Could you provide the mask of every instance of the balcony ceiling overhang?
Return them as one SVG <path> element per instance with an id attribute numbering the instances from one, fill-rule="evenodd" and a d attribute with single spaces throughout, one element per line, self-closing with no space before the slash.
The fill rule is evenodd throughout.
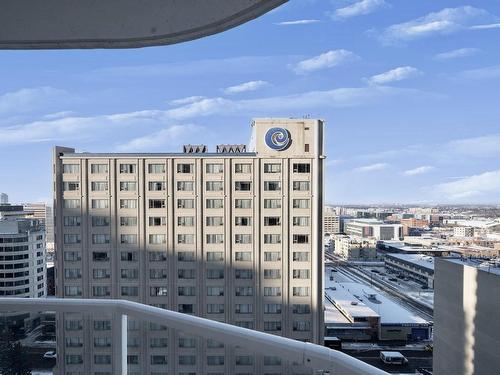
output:
<path id="1" fill-rule="evenodd" d="M 256 18 L 289 0 L 0 0 L 0 49 L 48 49 L 133 48 L 173 44 L 188 41 L 221 32 Z"/>

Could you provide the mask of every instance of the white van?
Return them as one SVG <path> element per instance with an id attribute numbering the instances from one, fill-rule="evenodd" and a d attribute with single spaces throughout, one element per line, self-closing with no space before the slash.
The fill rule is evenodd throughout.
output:
<path id="1" fill-rule="evenodd" d="M 408 361 L 406 357 L 399 352 L 393 351 L 381 351 L 380 354 L 380 358 L 385 364 L 404 365 L 408 363 Z"/>

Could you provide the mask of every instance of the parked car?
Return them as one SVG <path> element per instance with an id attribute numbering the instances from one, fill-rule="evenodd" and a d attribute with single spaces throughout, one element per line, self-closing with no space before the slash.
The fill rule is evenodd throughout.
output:
<path id="1" fill-rule="evenodd" d="M 392 277 L 388 279 L 390 280 L 388 281 L 397 282 L 398 280 L 399 279 Z"/>
<path id="2" fill-rule="evenodd" d="M 406 365 L 408 362 L 407 358 L 402 354 L 400 352 L 392 351 L 381 351 L 380 354 L 380 360 L 386 364 L 401 365 Z"/>
<path id="3" fill-rule="evenodd" d="M 48 359 L 56 359 L 57 355 L 55 351 L 47 351 L 43 356 L 43 358 Z"/>

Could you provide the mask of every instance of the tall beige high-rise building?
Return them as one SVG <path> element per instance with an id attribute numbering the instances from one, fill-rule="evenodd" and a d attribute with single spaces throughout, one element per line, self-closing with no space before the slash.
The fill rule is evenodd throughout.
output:
<path id="1" fill-rule="evenodd" d="M 322 278 L 323 224 L 323 121 L 310 119 L 257 119 L 252 123 L 253 131 L 250 145 L 218 145 L 216 152 L 208 152 L 204 146 L 184 146 L 184 153 L 101 154 L 75 153 L 75 149 L 59 147 L 54 148 L 54 206 L 56 242 L 56 296 L 72 298 L 122 298 L 314 343 L 321 343 L 323 338 Z M 273 357 L 254 358 L 247 350 L 224 347 L 214 342 L 185 337 L 179 332 L 167 331 L 158 326 L 131 320 L 128 329 L 128 374 L 228 374 L 295 373 L 288 365 Z M 66 314 L 58 319 L 58 369 L 61 374 L 113 374 L 112 316 L 96 318 L 83 314 Z"/>

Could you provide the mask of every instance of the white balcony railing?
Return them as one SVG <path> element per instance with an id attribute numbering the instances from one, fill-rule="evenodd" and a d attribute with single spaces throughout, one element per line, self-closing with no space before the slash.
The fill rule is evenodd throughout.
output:
<path id="1" fill-rule="evenodd" d="M 332 350 L 325 347 L 235 326 L 215 321 L 125 300 L 49 298 L 37 299 L 15 298 L 0 298 L 0 312 L 22 311 L 27 312 L 52 311 L 59 312 L 98 313 L 113 313 L 119 329 L 113 330 L 115 335 L 114 340 L 116 351 L 113 356 L 118 374 L 127 375 L 127 316 L 138 318 L 165 326 L 208 339 L 213 339 L 230 345 L 241 346 L 260 354 L 279 356 L 285 360 L 313 369 L 314 374 L 353 375 L 387 375 L 387 373 L 370 365 L 339 351 Z"/>

